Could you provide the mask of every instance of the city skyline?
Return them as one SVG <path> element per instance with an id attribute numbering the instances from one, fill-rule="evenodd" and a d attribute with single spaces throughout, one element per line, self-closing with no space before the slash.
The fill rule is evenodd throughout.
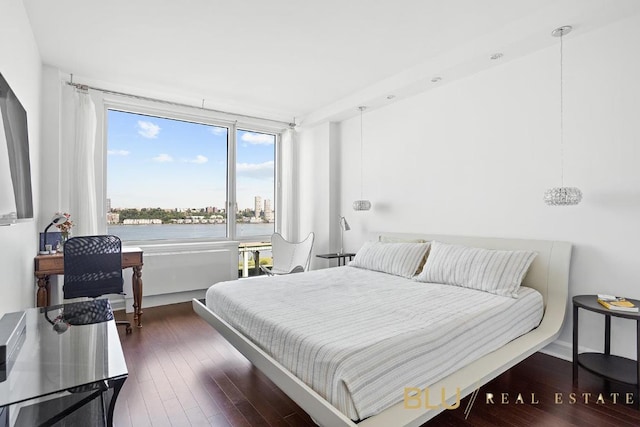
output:
<path id="1" fill-rule="evenodd" d="M 226 212 L 226 208 L 223 206 L 208 205 L 204 206 L 176 206 L 172 207 L 160 206 L 144 206 L 140 207 L 122 206 L 114 206 L 114 205 L 109 196 L 106 204 L 108 213 L 112 210 L 117 211 L 128 209 L 135 209 L 139 210 L 146 209 L 159 209 L 180 212 L 188 210 L 195 210 L 197 211 L 215 209 Z M 273 206 L 273 200 L 258 196 L 254 196 L 254 200 L 251 204 L 253 206 L 241 207 L 236 202 L 236 213 L 247 211 L 247 210 L 255 212 L 255 198 L 258 197 L 262 200 L 262 206 L 261 210 L 265 210 L 265 204 L 268 204 L 271 211 L 275 212 L 275 208 Z"/>
<path id="2" fill-rule="evenodd" d="M 107 192 L 114 208 L 174 208 L 215 206 L 221 208 L 226 207 L 227 189 L 227 152 L 228 128 L 112 110 L 108 110 Z M 236 153 L 236 196 L 239 207 L 252 207 L 256 193 L 273 201 L 275 166 L 275 135 L 238 129 Z"/>
<path id="3" fill-rule="evenodd" d="M 226 224 L 228 216 L 226 210 L 212 206 L 180 208 L 164 208 L 158 207 L 136 208 L 124 208 L 112 207 L 111 198 L 106 198 L 106 209 L 107 225 L 136 225 L 165 224 L 169 223 L 178 224 Z M 235 221 L 245 223 L 275 223 L 275 211 L 272 207 L 270 199 L 263 199 L 259 196 L 254 196 L 254 208 L 241 209 L 236 206 L 236 214 Z M 149 213 L 137 214 L 147 208 Z M 130 211 L 136 211 L 135 215 Z M 186 215 L 175 215 L 185 213 Z"/>

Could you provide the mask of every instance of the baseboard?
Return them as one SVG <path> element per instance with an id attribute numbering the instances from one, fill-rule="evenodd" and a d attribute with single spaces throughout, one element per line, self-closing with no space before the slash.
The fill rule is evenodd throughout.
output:
<path id="1" fill-rule="evenodd" d="M 573 359 L 573 348 L 572 343 L 564 342 L 566 341 L 556 340 L 539 351 L 542 353 L 571 362 Z M 579 353 L 588 352 L 600 352 L 602 351 L 582 346 L 579 346 Z"/>
<path id="2" fill-rule="evenodd" d="M 110 297 L 109 301 L 113 311 L 125 310 L 126 306 L 125 299 L 121 298 L 115 299 L 111 299 Z"/>
<path id="3" fill-rule="evenodd" d="M 167 305 L 178 303 L 191 301 L 193 298 L 200 299 L 204 298 L 206 293 L 206 289 L 198 290 L 174 293 L 146 296 L 143 297 L 142 306 L 143 310 L 146 308 Z M 133 298 L 126 298 L 126 313 L 133 313 Z M 124 305 L 122 298 L 119 302 L 120 304 L 117 309 L 114 301 L 112 305 L 114 310 L 123 309 Z"/>
<path id="4" fill-rule="evenodd" d="M 563 341 L 557 340 L 540 350 L 540 352 L 563 360 L 572 361 L 573 354 L 572 351 L 572 344 Z"/>

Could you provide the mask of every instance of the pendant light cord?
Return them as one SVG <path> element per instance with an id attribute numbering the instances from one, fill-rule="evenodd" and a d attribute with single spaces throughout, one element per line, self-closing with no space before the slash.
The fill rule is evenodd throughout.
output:
<path id="1" fill-rule="evenodd" d="M 360 129 L 361 151 L 361 193 L 360 198 L 362 201 L 363 195 L 363 167 L 364 169 L 363 160 L 363 111 L 367 108 L 363 106 L 359 106 L 360 112 Z"/>
<path id="2" fill-rule="evenodd" d="M 564 187 L 564 150 L 563 146 L 564 134 L 564 123 L 563 106 L 564 102 L 563 95 L 563 38 L 564 34 L 562 33 L 560 36 L 560 150 L 561 172 L 561 187 Z"/>
<path id="3" fill-rule="evenodd" d="M 580 189 L 576 187 L 565 187 L 564 184 L 564 79 L 563 36 L 571 32 L 572 26 L 562 26 L 552 31 L 551 35 L 554 37 L 560 37 L 560 97 L 559 99 L 560 115 L 560 172 L 561 186 L 548 189 L 544 194 L 544 200 L 547 205 L 552 206 L 570 206 L 579 204 L 582 199 L 582 193 Z"/>

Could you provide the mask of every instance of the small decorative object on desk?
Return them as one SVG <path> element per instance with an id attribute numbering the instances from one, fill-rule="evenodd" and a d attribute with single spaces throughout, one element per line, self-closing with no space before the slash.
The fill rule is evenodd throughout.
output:
<path id="1" fill-rule="evenodd" d="M 597 301 L 602 305 L 608 309 L 617 311 L 628 312 L 637 312 L 639 311 L 638 307 L 631 302 L 622 297 L 618 297 L 610 295 L 598 294 Z"/>
<path id="2" fill-rule="evenodd" d="M 56 227 L 60 230 L 62 238 L 58 247 L 58 252 L 63 252 L 65 242 L 69 239 L 71 230 L 74 224 L 73 221 L 71 221 L 69 213 L 60 213 L 56 213 L 62 215 L 66 218 L 63 222 L 56 224 Z"/>

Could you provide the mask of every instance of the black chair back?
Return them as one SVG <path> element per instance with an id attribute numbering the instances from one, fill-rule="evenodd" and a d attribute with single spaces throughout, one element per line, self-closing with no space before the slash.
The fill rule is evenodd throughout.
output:
<path id="1" fill-rule="evenodd" d="M 64 245 L 64 280 L 63 291 L 65 299 L 80 297 L 89 297 L 93 298 L 108 294 L 123 294 L 122 257 L 122 246 L 121 241 L 117 236 L 109 235 L 98 235 L 96 236 L 83 236 L 70 238 Z"/>

